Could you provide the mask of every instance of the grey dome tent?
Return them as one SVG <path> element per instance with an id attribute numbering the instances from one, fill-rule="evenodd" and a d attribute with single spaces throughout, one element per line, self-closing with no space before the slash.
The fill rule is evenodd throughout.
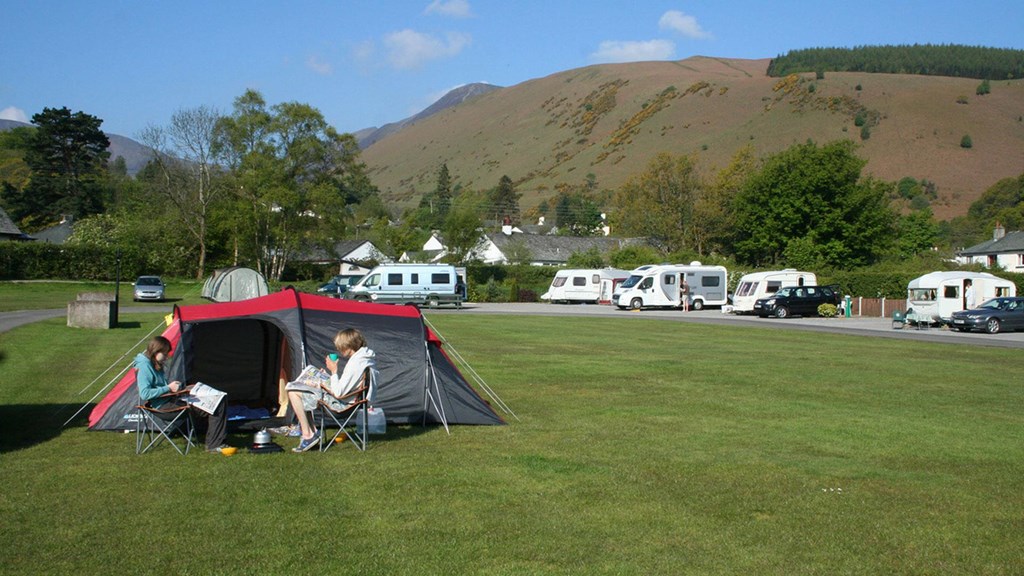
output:
<path id="1" fill-rule="evenodd" d="M 444 350 L 439 336 L 427 326 L 417 307 L 355 302 L 302 293 L 290 288 L 259 298 L 244 301 L 175 307 L 173 319 L 163 334 L 172 344 L 173 352 L 167 368 L 168 379 L 191 383 L 201 381 L 228 393 L 229 405 L 274 408 L 278 399 L 278 376 L 282 370 L 294 378 L 307 363 L 323 368 L 325 356 L 334 350 L 333 339 L 338 330 L 349 327 L 360 329 L 377 355 L 380 379 L 374 406 L 383 408 L 389 424 L 443 424 L 500 425 L 505 423 L 467 381 Z M 133 430 L 138 395 L 134 370 L 129 370 L 91 411 L 89 425 L 90 430 Z"/>
<path id="2" fill-rule="evenodd" d="M 216 302 L 235 302 L 269 295 L 269 288 L 264 276 L 257 271 L 250 268 L 240 267 L 230 267 L 216 270 L 205 282 L 202 289 L 201 296 Z"/>

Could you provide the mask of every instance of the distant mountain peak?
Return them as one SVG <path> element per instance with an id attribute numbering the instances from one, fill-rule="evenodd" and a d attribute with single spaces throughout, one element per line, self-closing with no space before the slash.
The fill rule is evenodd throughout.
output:
<path id="1" fill-rule="evenodd" d="M 451 90 L 435 102 L 422 111 L 408 118 L 392 123 L 387 124 L 379 128 L 370 128 L 359 130 L 355 134 L 361 148 L 365 149 L 381 139 L 395 133 L 416 122 L 427 118 L 452 107 L 456 106 L 476 97 L 503 88 L 487 83 L 470 83 L 458 87 Z"/>

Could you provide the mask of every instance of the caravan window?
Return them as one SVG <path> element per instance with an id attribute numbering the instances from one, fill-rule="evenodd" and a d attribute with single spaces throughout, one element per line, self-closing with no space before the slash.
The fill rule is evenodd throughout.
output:
<path id="1" fill-rule="evenodd" d="M 643 279 L 638 288 L 642 290 L 652 288 L 653 284 L 653 277 L 648 277 Z"/>
<path id="2" fill-rule="evenodd" d="M 552 287 L 559 288 L 557 287 L 561 287 L 565 284 L 566 280 L 566 277 L 562 276 L 558 276 L 553 280 L 552 285 Z"/>
<path id="3" fill-rule="evenodd" d="M 410 284 L 418 284 L 419 282 L 418 277 L 418 273 L 411 273 L 410 276 Z"/>
<path id="4" fill-rule="evenodd" d="M 741 282 L 739 286 L 736 291 L 736 296 L 746 296 L 755 294 L 757 289 L 758 283 L 756 282 L 751 282 Z"/>
<path id="5" fill-rule="evenodd" d="M 621 288 L 631 288 L 637 284 L 641 279 L 642 277 L 638 275 L 630 275 L 626 280 L 621 283 Z"/>
<path id="6" fill-rule="evenodd" d="M 381 278 L 380 274 L 373 274 L 367 278 L 364 284 L 365 287 L 377 287 L 380 283 L 380 278 Z"/>
<path id="7" fill-rule="evenodd" d="M 573 277 L 573 286 L 586 286 L 587 281 L 586 277 Z"/>
<path id="8" fill-rule="evenodd" d="M 402 273 L 388 273 L 388 279 L 387 284 L 393 286 L 399 286 L 403 285 Z"/>
<path id="9" fill-rule="evenodd" d="M 667 285 L 675 285 L 676 283 L 676 277 L 673 273 L 673 275 L 668 275 L 664 277 L 664 284 Z"/>
<path id="10" fill-rule="evenodd" d="M 773 294 L 778 291 L 781 287 L 781 281 L 768 281 L 766 285 L 766 294 Z"/>
<path id="11" fill-rule="evenodd" d="M 935 300 L 936 294 L 936 289 L 911 289 L 909 296 L 911 301 L 931 301 Z"/>
<path id="12" fill-rule="evenodd" d="M 451 284 L 451 278 L 450 274 L 446 273 L 432 273 L 431 278 L 431 284 Z"/>
<path id="13" fill-rule="evenodd" d="M 946 298 L 950 298 L 955 299 L 959 298 L 960 289 L 961 288 L 957 285 L 944 286 L 943 297 Z"/>
<path id="14" fill-rule="evenodd" d="M 720 276 L 701 276 L 701 287 L 716 287 L 720 286 L 721 280 Z"/>
<path id="15" fill-rule="evenodd" d="M 595 273 L 592 277 L 591 282 L 594 284 L 600 284 L 600 275 Z"/>

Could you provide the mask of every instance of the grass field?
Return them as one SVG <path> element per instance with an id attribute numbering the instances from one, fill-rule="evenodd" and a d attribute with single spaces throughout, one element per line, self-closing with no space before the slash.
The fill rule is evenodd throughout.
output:
<path id="1" fill-rule="evenodd" d="M 1019 351 L 781 330 L 700 325 L 644 320 L 436 315 L 429 319 L 517 413 L 505 427 L 392 428 L 363 454 L 347 446 L 327 453 L 215 456 L 198 451 L 182 458 L 167 448 L 136 457 L 131 435 L 85 431 L 82 417 L 61 429 L 60 425 L 105 383 L 88 383 L 160 322 L 160 314 L 134 314 L 128 326 L 104 332 L 68 329 L 59 318 L 0 334 L 0 535 L 6 551 L 2 574 L 283 574 L 287 573 L 436 574 L 1020 574 L 1024 566 L 1024 391 L 1018 379 Z M 228 441 L 244 446 L 252 436 L 235 434 Z"/>

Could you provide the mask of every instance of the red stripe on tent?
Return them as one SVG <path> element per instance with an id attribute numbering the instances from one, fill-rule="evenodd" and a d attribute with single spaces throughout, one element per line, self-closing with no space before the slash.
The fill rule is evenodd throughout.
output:
<path id="1" fill-rule="evenodd" d="M 130 388 L 136 384 L 136 375 L 134 369 L 130 366 L 128 370 L 118 383 L 105 396 L 94 408 L 91 412 L 89 418 L 89 427 L 94 426 L 105 414 L 108 409 Z M 178 321 L 174 321 L 161 335 L 170 341 L 172 348 L 172 354 L 177 347 L 180 337 L 180 325 Z M 134 364 L 134 355 L 131 363 Z"/>
<path id="2" fill-rule="evenodd" d="M 412 318 L 416 318 L 421 316 L 419 309 L 410 305 L 397 305 L 372 303 L 326 297 L 307 293 L 297 293 L 302 309 L 313 310 L 367 314 Z"/>
<path id="3" fill-rule="evenodd" d="M 187 321 L 193 321 L 232 317 L 270 312 L 288 308 L 294 308 L 297 304 L 296 292 L 292 289 L 286 289 L 266 296 L 235 302 L 214 303 L 176 307 L 175 312 L 177 317 Z"/>

